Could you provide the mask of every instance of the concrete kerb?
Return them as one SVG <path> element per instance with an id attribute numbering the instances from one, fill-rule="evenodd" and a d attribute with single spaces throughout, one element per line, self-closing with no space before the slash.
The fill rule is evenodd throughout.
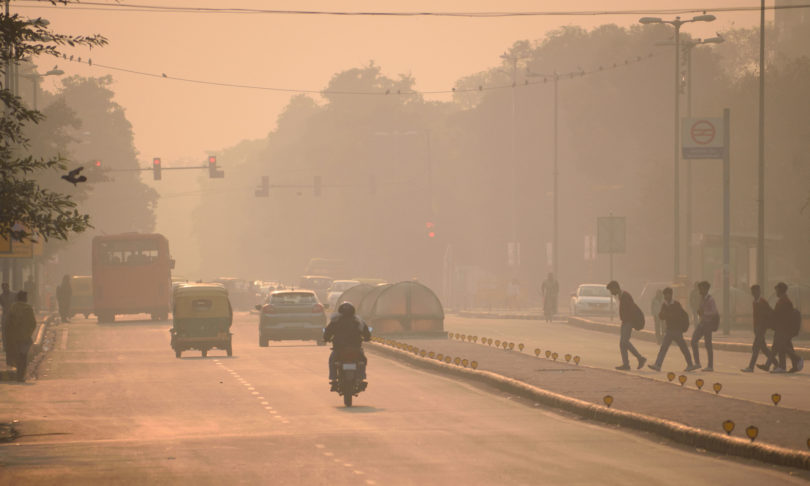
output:
<path id="1" fill-rule="evenodd" d="M 613 425 L 617 425 L 659 435 L 676 442 L 718 453 L 758 460 L 767 463 L 810 470 L 810 453 L 750 441 L 700 429 L 675 422 L 637 413 L 613 409 L 545 390 L 489 371 L 469 369 L 428 358 L 424 358 L 411 353 L 377 343 L 370 343 L 369 350 L 411 363 L 420 367 L 477 381 L 554 408 L 566 411 L 590 419 Z"/>

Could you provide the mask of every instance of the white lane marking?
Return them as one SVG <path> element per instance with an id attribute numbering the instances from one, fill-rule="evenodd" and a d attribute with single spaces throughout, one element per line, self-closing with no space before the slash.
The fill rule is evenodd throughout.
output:
<path id="1" fill-rule="evenodd" d="M 282 423 L 285 424 L 289 424 L 290 422 L 286 420 L 282 420 Z"/>
<path id="2" fill-rule="evenodd" d="M 353 467 L 353 465 L 349 463 L 345 463 L 343 464 L 345 467 L 349 467 L 349 468 Z"/>
<path id="3" fill-rule="evenodd" d="M 63 350 L 67 349 L 68 328 L 64 328 L 62 331 L 61 335 L 61 339 L 59 347 L 60 350 Z"/>
<path id="4" fill-rule="evenodd" d="M 265 401 L 263 401 L 262 400 L 261 405 L 269 405 L 269 402 Z M 260 396 L 259 398 L 261 398 Z"/>
<path id="5" fill-rule="evenodd" d="M 252 386 L 249 386 L 248 384 L 248 390 L 251 390 L 252 391 L 256 389 Z"/>
<path id="6" fill-rule="evenodd" d="M 253 395 L 257 395 L 260 393 L 258 392 L 254 391 L 250 393 Z"/>
<path id="7" fill-rule="evenodd" d="M 375 481 L 371 480 L 366 480 L 366 484 L 371 485 L 375 485 L 376 483 Z"/>
<path id="8" fill-rule="evenodd" d="M 363 475 L 364 473 L 363 471 L 355 470 L 354 469 L 354 474 L 359 475 Z"/>
<path id="9" fill-rule="evenodd" d="M 265 397 L 261 396 L 257 396 L 257 399 L 261 400 L 265 400 Z"/>
<path id="10" fill-rule="evenodd" d="M 325 448 L 326 447 L 322 444 L 315 444 L 315 447 L 321 449 Z"/>
<path id="11" fill-rule="evenodd" d="M 328 457 L 330 457 L 334 456 L 334 453 L 330 452 L 324 452 L 324 455 Z"/>
<path id="12" fill-rule="evenodd" d="M 273 407 L 269 406 L 265 406 L 265 410 L 266 408 L 269 412 L 269 410 L 273 410 Z"/>

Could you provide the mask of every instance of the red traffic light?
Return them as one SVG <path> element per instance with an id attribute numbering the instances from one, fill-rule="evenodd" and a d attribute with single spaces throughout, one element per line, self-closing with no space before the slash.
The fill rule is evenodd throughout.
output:
<path id="1" fill-rule="evenodd" d="M 96 160 L 95 162 L 94 160 L 94 166 L 98 168 L 102 165 L 100 160 Z"/>
<path id="2" fill-rule="evenodd" d="M 215 164 L 217 163 L 216 156 L 209 156 L 208 159 L 209 164 Z"/>
<path id="3" fill-rule="evenodd" d="M 159 158 L 154 158 L 153 160 L 153 164 L 156 166 L 160 166 L 161 164 L 161 159 Z"/>
<path id="4" fill-rule="evenodd" d="M 430 238 L 434 238 L 435 237 L 435 233 L 432 231 L 428 233 L 428 237 Z"/>
<path id="5" fill-rule="evenodd" d="M 425 225 L 427 229 L 433 228 L 435 226 L 433 222 L 426 222 Z"/>
<path id="6" fill-rule="evenodd" d="M 153 158 L 153 179 L 156 180 L 161 180 L 162 176 L 161 171 L 162 166 L 161 165 L 161 159 L 156 157 L 157 158 Z"/>

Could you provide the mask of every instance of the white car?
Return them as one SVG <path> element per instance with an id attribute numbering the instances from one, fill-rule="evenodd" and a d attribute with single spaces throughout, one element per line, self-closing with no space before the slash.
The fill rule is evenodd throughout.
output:
<path id="1" fill-rule="evenodd" d="M 613 300 L 613 312 L 618 312 L 618 308 L 614 300 L 604 284 L 581 284 L 572 295 L 570 303 L 570 312 L 572 316 L 585 315 L 611 315 L 611 303 Z"/>
<path id="2" fill-rule="evenodd" d="M 335 280 L 327 291 L 327 307 L 334 310 L 337 305 L 337 301 L 342 293 L 350 288 L 360 284 L 360 282 L 356 280 Z M 359 302 L 354 304 L 359 305 Z"/>

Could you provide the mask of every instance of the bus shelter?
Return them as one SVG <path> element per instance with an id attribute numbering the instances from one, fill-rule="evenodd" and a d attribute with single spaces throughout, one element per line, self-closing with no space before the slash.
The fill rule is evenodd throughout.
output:
<path id="1" fill-rule="evenodd" d="M 443 324 L 444 314 L 442 305 L 438 298 L 432 290 L 418 282 L 412 281 L 405 281 L 397 283 L 375 287 L 365 295 L 358 309 L 358 313 L 374 330 L 374 334 L 424 334 L 428 335 L 437 334 L 444 334 Z"/>

